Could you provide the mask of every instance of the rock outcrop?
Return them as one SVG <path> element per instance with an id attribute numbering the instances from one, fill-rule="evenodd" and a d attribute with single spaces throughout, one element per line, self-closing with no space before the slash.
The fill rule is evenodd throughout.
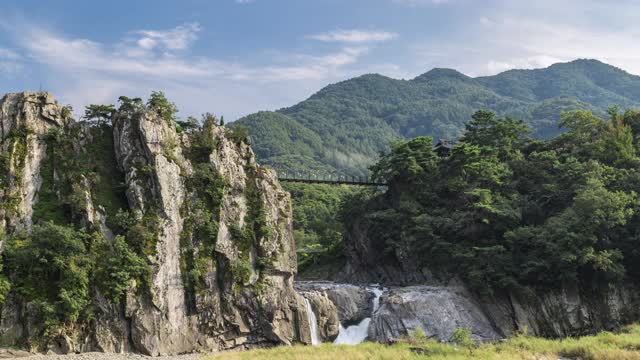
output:
<path id="1" fill-rule="evenodd" d="M 374 293 L 364 287 L 349 284 L 325 282 L 311 282 L 301 281 L 296 283 L 296 289 L 307 298 L 310 298 L 305 294 L 314 293 L 318 293 L 323 295 L 327 298 L 334 304 L 340 323 L 345 327 L 358 323 L 364 319 L 372 316 Z"/>
<path id="2" fill-rule="evenodd" d="M 0 168 L 0 238 L 0 252 L 2 247 L 3 234 L 31 229 L 32 208 L 37 199 L 37 193 L 41 183 L 40 170 L 40 165 L 46 154 L 46 145 L 45 138 L 50 130 L 61 128 L 67 121 L 70 113 L 57 103 L 51 94 L 26 92 L 5 95 L 0 101 Z"/>
<path id="3" fill-rule="evenodd" d="M 342 315 L 331 295 L 335 285 L 330 283 L 314 282 L 295 282 L 295 288 L 300 294 L 309 301 L 316 318 L 319 338 L 322 342 L 332 342 L 338 336 L 340 324 L 340 320 Z"/>
<path id="4" fill-rule="evenodd" d="M 369 327 L 369 338 L 385 343 L 397 341 L 403 336 L 410 335 L 418 329 L 422 330 L 427 337 L 436 339 L 440 341 L 449 341 L 456 330 L 460 328 L 471 329 L 473 338 L 478 341 L 494 341 L 504 337 L 493 325 L 490 319 L 478 303 L 464 294 L 457 293 L 453 288 L 422 286 L 413 286 L 402 288 L 394 288 L 383 294 L 380 300 L 380 306 L 374 315 Z"/>
<path id="5" fill-rule="evenodd" d="M 120 303 L 114 303 L 96 289 L 92 290 L 92 318 L 71 323 L 55 335 L 44 334 L 36 313 L 28 313 L 29 301 L 11 295 L 1 307 L 0 337 L 5 345 L 17 345 L 26 338 L 33 350 L 51 350 L 64 353 L 77 351 L 138 352 L 155 355 L 310 342 L 304 298 L 293 289 L 293 278 L 296 272 L 295 244 L 292 235 L 292 216 L 289 195 L 281 188 L 273 171 L 259 166 L 249 145 L 232 131 L 210 121 L 202 128 L 186 133 L 177 133 L 175 123 L 160 111 L 135 99 L 125 101 L 112 117 L 113 126 L 77 123 L 69 118 L 70 112 L 56 103 L 50 93 L 7 94 L 0 104 L 1 166 L 0 198 L 5 205 L 0 210 L 0 241 L 19 232 L 29 232 L 42 183 L 39 175 L 46 152 L 46 136 L 52 128 L 70 140 L 68 157 L 84 158 L 93 142 L 90 129 L 100 128 L 97 134 L 113 137 L 111 152 L 118 169 L 107 176 L 122 176 L 126 205 L 118 214 L 129 215 L 141 242 L 137 244 L 149 270 L 144 280 L 133 283 Z M 96 182 L 109 183 L 80 174 L 67 179 L 54 167 L 51 182 L 69 181 L 73 194 L 68 208 L 70 224 L 100 233 L 111 242 L 117 233 L 108 224 L 113 224 L 114 202 L 100 203 L 106 189 L 96 189 Z M 327 336 L 331 336 L 335 324 L 326 324 Z M 330 306 L 331 302 L 318 299 L 317 306 Z M 123 187 L 113 180 L 114 191 Z M 52 191 L 53 197 L 62 198 L 60 192 Z"/>
<path id="6" fill-rule="evenodd" d="M 392 341 L 419 328 L 429 336 L 446 341 L 457 327 L 469 327 L 475 339 L 482 341 L 506 337 L 518 331 L 545 337 L 563 337 L 589 334 L 602 330 L 611 330 L 640 318 L 640 294 L 636 284 L 624 284 L 598 289 L 578 289 L 575 284 L 558 284 L 556 290 L 544 289 L 523 294 L 501 292 L 489 296 L 472 292 L 460 279 L 434 276 L 435 271 L 427 266 L 418 267 L 409 254 L 397 249 L 392 255 L 380 244 L 374 243 L 376 237 L 368 235 L 371 219 L 357 218 L 346 236 L 348 264 L 338 281 L 360 283 L 380 283 L 393 289 L 382 297 L 379 311 L 373 316 L 370 328 L 370 338 L 384 342 Z"/>

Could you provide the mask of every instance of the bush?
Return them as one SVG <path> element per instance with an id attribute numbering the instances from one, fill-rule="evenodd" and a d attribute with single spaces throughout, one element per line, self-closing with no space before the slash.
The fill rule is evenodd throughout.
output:
<path id="1" fill-rule="evenodd" d="M 234 127 L 230 134 L 231 139 L 237 144 L 241 143 L 246 142 L 249 136 L 249 132 L 248 128 L 244 126 L 239 125 Z"/>
<path id="2" fill-rule="evenodd" d="M 124 236 L 117 236 L 112 243 L 109 242 L 98 234 L 94 242 L 96 265 L 95 278 L 97 287 L 108 300 L 118 303 L 126 293 L 127 290 L 134 280 L 144 277 L 148 270 L 146 262 L 132 250 L 126 242 Z"/>
<path id="3" fill-rule="evenodd" d="M 454 332 L 449 341 L 454 344 L 464 348 L 470 348 L 476 345 L 475 341 L 471 338 L 472 333 L 471 329 L 467 328 L 457 328 Z"/>

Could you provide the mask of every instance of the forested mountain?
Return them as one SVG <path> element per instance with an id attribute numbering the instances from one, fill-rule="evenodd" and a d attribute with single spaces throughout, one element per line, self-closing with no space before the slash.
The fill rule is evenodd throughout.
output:
<path id="1" fill-rule="evenodd" d="M 393 140 L 428 135 L 434 138 L 457 138 L 464 128 L 464 122 L 476 111 L 481 109 L 493 111 L 499 116 L 509 115 L 524 120 L 531 128 L 535 137 L 546 139 L 559 134 L 558 119 L 563 111 L 580 109 L 593 111 L 597 115 L 604 116 L 608 106 L 617 105 L 621 108 L 632 108 L 640 106 L 640 77 L 595 60 L 577 60 L 567 63 L 559 63 L 543 69 L 529 70 L 512 70 L 494 76 L 473 78 L 451 69 L 434 69 L 411 80 L 398 80 L 375 74 L 369 74 L 328 86 L 299 104 L 273 112 L 259 112 L 238 120 L 235 124 L 248 127 L 253 140 L 253 146 L 261 162 L 279 169 L 300 170 L 311 170 L 361 175 L 378 157 L 379 151 L 386 151 Z"/>

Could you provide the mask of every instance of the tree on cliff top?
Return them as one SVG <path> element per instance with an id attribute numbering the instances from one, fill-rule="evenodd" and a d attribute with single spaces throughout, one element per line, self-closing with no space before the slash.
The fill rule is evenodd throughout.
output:
<path id="1" fill-rule="evenodd" d="M 115 110 L 115 106 L 110 104 L 108 105 L 91 104 L 91 105 L 86 106 L 85 111 L 83 118 L 88 121 L 96 120 L 97 125 L 107 124 L 110 123 L 112 117 Z"/>

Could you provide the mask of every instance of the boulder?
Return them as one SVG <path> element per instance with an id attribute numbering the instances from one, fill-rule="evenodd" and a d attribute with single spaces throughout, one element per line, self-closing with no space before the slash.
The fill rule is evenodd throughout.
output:
<path id="1" fill-rule="evenodd" d="M 402 336 L 409 335 L 418 329 L 422 330 L 428 338 L 432 338 L 442 341 L 449 341 L 456 330 L 460 328 L 466 328 L 471 330 L 473 339 L 480 341 L 494 341 L 503 338 L 499 330 L 494 328 L 490 320 L 486 315 L 480 304 L 472 300 L 463 293 L 459 293 L 453 288 L 425 286 L 413 286 L 404 288 L 394 288 L 384 293 L 380 300 L 380 306 L 373 316 L 369 329 L 369 338 L 380 342 L 389 343 L 399 340 Z"/>

